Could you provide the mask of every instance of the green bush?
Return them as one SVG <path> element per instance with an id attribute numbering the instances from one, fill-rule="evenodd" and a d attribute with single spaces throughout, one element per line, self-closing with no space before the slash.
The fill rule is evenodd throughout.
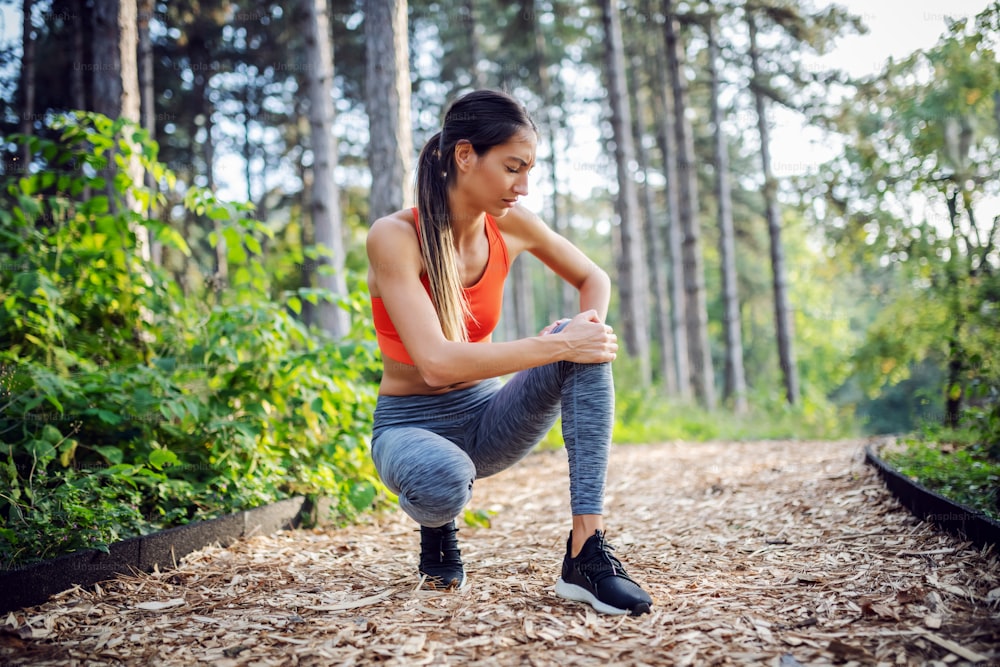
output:
<path id="1" fill-rule="evenodd" d="M 948 430 L 941 428 L 928 428 L 922 436 L 902 439 L 903 449 L 886 451 L 884 458 L 895 469 L 926 487 L 954 501 L 983 512 L 994 519 L 1000 519 L 1000 462 L 995 454 L 995 443 L 984 442 L 978 429 Z"/>
<path id="2" fill-rule="evenodd" d="M 272 281 L 260 258 L 269 229 L 251 217 L 248 206 L 218 202 L 209 191 L 187 186 L 182 197 L 189 214 L 212 222 L 214 244 L 225 238 L 232 284 L 221 292 L 195 291 L 187 297 L 169 273 L 142 259 L 140 240 L 143 231 L 181 256 L 191 252 L 172 226 L 138 212 L 166 202 L 163 192 L 178 188 L 173 175 L 156 161 L 157 146 L 135 125 L 94 114 L 80 114 L 57 121 L 58 140 L 27 139 L 41 171 L 4 176 L 0 184 L 0 511 L 0 567 L 22 564 L 84 548 L 106 549 L 112 541 L 260 505 L 300 493 L 332 497 L 338 518 L 345 521 L 371 505 L 382 489 L 366 452 L 378 370 L 369 323 L 355 316 L 356 330 L 342 341 L 331 341 L 295 318 L 303 299 L 316 303 L 332 296 L 309 288 L 270 296 Z M 127 175 L 130 161 L 138 161 L 163 189 L 156 194 Z M 366 296 L 362 290 L 339 299 L 340 306 L 360 313 Z"/>

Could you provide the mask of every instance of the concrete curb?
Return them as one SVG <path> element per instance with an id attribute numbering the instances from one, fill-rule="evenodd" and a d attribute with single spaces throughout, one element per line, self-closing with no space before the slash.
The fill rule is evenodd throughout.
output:
<path id="1" fill-rule="evenodd" d="M 87 586 L 113 578 L 117 575 L 151 571 L 156 567 L 162 570 L 171 569 L 184 556 L 211 544 L 230 545 L 239 539 L 259 534 L 267 534 L 300 526 L 304 517 L 316 517 L 317 511 L 312 502 L 302 497 L 294 497 L 265 506 L 125 540 L 109 545 L 109 554 L 91 550 L 73 553 L 50 560 L 0 572 L 0 613 L 42 604 L 53 595 L 78 585 Z"/>

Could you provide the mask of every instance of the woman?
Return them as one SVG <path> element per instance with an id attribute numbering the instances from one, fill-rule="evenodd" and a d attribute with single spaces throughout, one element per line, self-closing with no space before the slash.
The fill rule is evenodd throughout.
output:
<path id="1" fill-rule="evenodd" d="M 481 90 L 461 97 L 448 109 L 442 130 L 428 141 L 419 158 L 416 209 L 399 211 L 374 222 L 368 236 L 369 282 L 375 326 L 384 364 L 372 435 L 372 456 L 381 479 L 399 498 L 400 505 L 421 527 L 420 573 L 428 587 L 462 587 L 466 581 L 454 521 L 470 499 L 474 481 L 507 468 L 526 456 L 560 416 L 569 461 L 572 525 L 556 594 L 589 604 L 602 613 L 648 613 L 652 600 L 628 575 L 605 541 L 602 510 L 614 401 L 611 367 L 618 345 L 612 329 L 604 323 L 610 296 L 610 278 L 578 249 L 516 203 L 528 190 L 528 174 L 535 162 L 537 128 L 521 105 L 506 94 Z M 514 258 L 528 251 L 580 291 L 580 314 L 545 327 L 539 336 L 508 342 L 490 343 L 500 314 L 504 279 Z M 506 384 L 497 378 L 514 373 Z"/>

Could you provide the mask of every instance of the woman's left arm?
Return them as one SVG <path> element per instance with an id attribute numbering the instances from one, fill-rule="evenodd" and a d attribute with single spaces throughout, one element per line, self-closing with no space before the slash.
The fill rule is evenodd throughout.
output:
<path id="1" fill-rule="evenodd" d="M 498 222 L 507 242 L 511 260 L 522 250 L 531 253 L 580 292 L 580 312 L 592 309 L 597 312 L 602 322 L 606 319 L 611 295 L 611 282 L 607 273 L 567 239 L 551 229 L 536 215 L 520 206 L 515 206 Z"/>

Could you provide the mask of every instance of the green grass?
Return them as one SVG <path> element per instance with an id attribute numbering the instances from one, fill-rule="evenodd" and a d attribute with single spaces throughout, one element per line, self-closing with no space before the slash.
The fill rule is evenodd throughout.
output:
<path id="1" fill-rule="evenodd" d="M 752 396 L 747 414 L 737 415 L 725 404 L 710 411 L 692 404 L 667 397 L 659 389 L 641 390 L 631 389 L 627 383 L 616 380 L 616 414 L 612 440 L 619 444 L 640 444 L 673 441 L 700 442 L 724 440 L 739 441 L 787 439 L 803 440 L 838 439 L 856 437 L 860 434 L 853 416 L 827 402 L 806 396 L 795 406 L 790 406 L 777 396 Z M 542 443 L 543 447 L 559 447 L 563 444 L 558 423 Z"/>

